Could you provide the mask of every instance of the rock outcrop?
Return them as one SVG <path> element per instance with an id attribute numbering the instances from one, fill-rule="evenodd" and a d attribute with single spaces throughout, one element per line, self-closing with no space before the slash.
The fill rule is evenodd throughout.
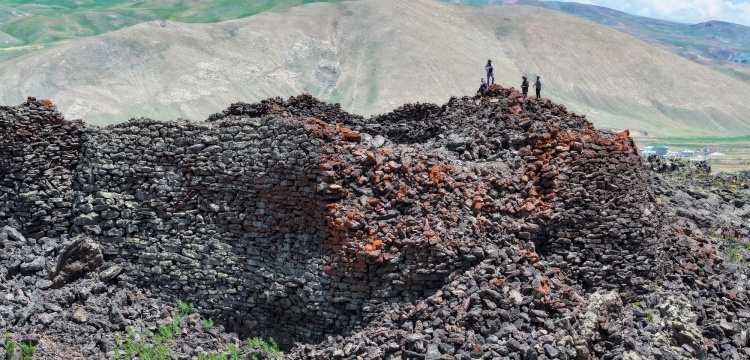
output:
<path id="1" fill-rule="evenodd" d="M 21 106 L 0 108 L 0 225 L 9 225 L 0 235 L 0 278 L 15 290 L 34 280 L 39 301 L 83 284 L 116 295 L 118 300 L 100 298 L 89 312 L 102 323 L 80 331 L 96 335 L 87 348 L 91 357 L 112 352 L 112 334 L 128 326 L 163 319 L 165 301 L 187 300 L 228 329 L 244 336 L 273 336 L 288 344 L 290 358 L 514 359 L 727 358 L 750 355 L 747 331 L 741 325 L 749 322 L 746 267 L 727 268 L 726 254 L 701 219 L 673 209 L 659 197 L 667 185 L 647 169 L 627 132 L 616 134 L 596 130 L 585 118 L 547 100 L 525 99 L 515 90 L 493 86 L 482 98 L 452 98 L 445 105 L 412 104 L 366 120 L 306 95 L 251 104 L 238 103 L 200 123 L 136 119 L 104 129 L 62 119 L 51 104 L 31 99 Z M 65 327 L 56 326 L 57 307 L 40 304 L 50 315 L 15 315 L 1 325 L 19 333 L 34 331 L 70 347 L 74 345 L 62 332 L 92 322 L 84 313 L 64 315 Z M 59 246 L 74 237 L 89 237 L 102 249 L 102 262 L 92 252 L 76 251 L 82 271 L 53 283 L 55 257 L 76 246 Z M 154 302 L 151 320 L 132 318 L 133 294 Z M 12 297 L 0 312 L 19 312 L 24 301 Z M 90 295 L 67 299 L 66 308 L 80 306 Z M 747 208 L 742 199 L 733 198 L 735 208 Z"/>

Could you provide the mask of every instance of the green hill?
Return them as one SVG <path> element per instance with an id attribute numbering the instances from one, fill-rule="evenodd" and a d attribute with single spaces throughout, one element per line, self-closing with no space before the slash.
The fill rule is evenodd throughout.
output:
<path id="1" fill-rule="evenodd" d="M 203 1 L 187 0 L 70 0 L 21 1 L 11 0 L 0 3 L 0 61 L 25 54 L 40 47 L 49 47 L 72 40 L 103 34 L 145 22 L 157 20 L 166 20 L 193 23 L 217 22 L 245 17 L 274 9 L 281 9 L 308 3 L 318 2 L 318 0 L 207 0 Z M 338 0 L 325 0 L 332 3 Z"/>

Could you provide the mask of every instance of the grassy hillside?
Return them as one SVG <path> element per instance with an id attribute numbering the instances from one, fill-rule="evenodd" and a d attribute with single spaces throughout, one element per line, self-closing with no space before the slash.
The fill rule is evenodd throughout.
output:
<path id="1" fill-rule="evenodd" d="M 631 128 L 637 136 L 667 136 L 680 138 L 723 137 L 750 134 L 750 104 L 737 100 L 750 98 L 750 85 L 723 73 L 685 59 L 608 28 L 558 12 L 522 6 L 511 6 L 479 8 L 456 6 L 428 0 L 363 0 L 335 4 L 317 3 L 216 24 L 188 24 L 169 22 L 152 22 L 43 50 L 0 64 L 0 102 L 7 104 L 19 103 L 29 94 L 52 99 L 67 115 L 100 124 L 122 121 L 133 116 L 201 119 L 235 101 L 253 101 L 272 96 L 286 96 L 307 92 L 328 101 L 340 102 L 346 110 L 365 115 L 387 111 L 406 102 L 442 102 L 452 95 L 475 93 L 487 58 L 495 60 L 498 82 L 507 86 L 518 86 L 521 75 L 542 75 L 545 81 L 544 95 L 567 105 L 573 111 L 586 113 L 598 126 L 615 129 Z"/>
<path id="2" fill-rule="evenodd" d="M 42 1 L 11 0 L 0 3 L 0 61 L 24 54 L 39 48 L 53 46 L 68 41 L 101 34 L 117 30 L 144 22 L 156 20 L 169 20 L 182 22 L 199 23 L 215 22 L 246 17 L 273 9 L 281 9 L 319 1 L 317 0 L 132 0 L 46 0 Z M 325 0 L 332 3 L 338 0 Z"/>
<path id="3" fill-rule="evenodd" d="M 573 2 L 566 2 L 527 0 L 513 1 L 517 4 L 539 7 L 568 13 L 618 30 L 697 62 L 718 66 L 727 66 L 726 62 L 742 64 L 750 68 L 750 27 L 726 22 L 713 21 L 697 24 L 686 24 L 633 15 L 603 7 Z M 442 0 L 448 2 L 476 6 L 500 5 L 511 1 L 493 0 Z"/>

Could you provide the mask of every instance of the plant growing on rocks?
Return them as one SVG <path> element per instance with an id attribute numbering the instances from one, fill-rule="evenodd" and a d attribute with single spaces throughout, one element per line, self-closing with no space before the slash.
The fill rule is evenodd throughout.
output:
<path id="1" fill-rule="evenodd" d="M 214 325 L 214 321 L 211 319 L 205 319 L 201 321 L 202 326 L 204 330 L 208 330 L 212 329 Z"/>
<path id="2" fill-rule="evenodd" d="M 192 314 L 194 311 L 194 305 L 191 303 L 187 303 L 180 300 L 178 300 L 177 303 L 176 308 L 178 313 L 187 315 L 188 314 Z"/>
<path id="3" fill-rule="evenodd" d="M 198 358 L 200 360 L 226 360 L 228 359 L 226 354 L 218 353 L 209 353 L 204 355 L 199 353 Z"/>
<path id="4" fill-rule="evenodd" d="M 174 336 L 179 330 L 179 323 L 183 320 L 175 315 L 175 319 L 169 324 L 159 327 L 156 334 L 141 334 L 129 327 L 124 342 L 119 337 L 115 337 L 115 344 L 117 347 L 114 354 L 115 359 L 120 359 L 124 354 L 124 359 L 128 360 L 138 358 L 144 360 L 167 360 L 170 356 L 170 351 L 167 344 L 173 340 Z"/>
<path id="5" fill-rule="evenodd" d="M 5 336 L 5 350 L 6 358 L 8 359 L 12 359 L 15 355 L 16 348 L 16 344 L 14 340 L 10 337 L 10 335 L 6 333 Z"/>
<path id="6" fill-rule="evenodd" d="M 21 360 L 31 360 L 36 352 L 36 348 L 34 344 L 25 342 L 21 342 L 21 349 L 22 355 Z"/>
<path id="7" fill-rule="evenodd" d="M 229 354 L 229 360 L 240 360 L 240 347 L 234 344 L 227 344 L 226 346 L 226 350 Z"/>
<path id="8" fill-rule="evenodd" d="M 263 352 L 264 354 L 276 357 L 278 357 L 281 355 L 279 343 L 273 338 L 270 338 L 268 342 L 258 336 L 253 338 L 248 338 L 247 343 L 248 351 L 259 350 Z"/>

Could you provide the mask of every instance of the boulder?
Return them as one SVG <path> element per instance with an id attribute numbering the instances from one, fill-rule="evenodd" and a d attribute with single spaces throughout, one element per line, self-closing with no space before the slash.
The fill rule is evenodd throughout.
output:
<path id="1" fill-rule="evenodd" d="M 55 287 L 61 286 L 98 268 L 103 264 L 103 257 L 100 246 L 89 237 L 84 235 L 79 235 L 71 240 L 62 244 L 62 248 L 59 254 L 54 268 L 50 275 L 50 277 Z"/>

